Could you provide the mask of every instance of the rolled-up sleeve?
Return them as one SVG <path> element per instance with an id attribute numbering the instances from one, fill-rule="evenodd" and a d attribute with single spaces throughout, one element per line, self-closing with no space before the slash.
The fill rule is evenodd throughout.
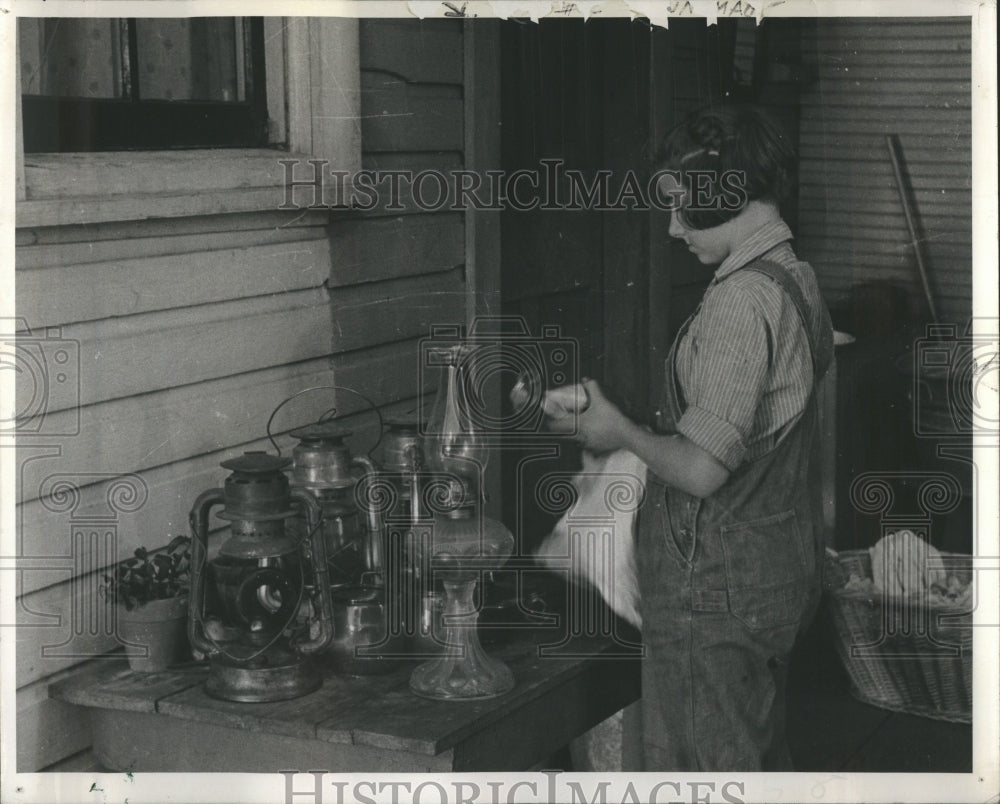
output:
<path id="1" fill-rule="evenodd" d="M 687 333 L 682 366 L 678 366 L 679 378 L 687 407 L 677 424 L 677 431 L 718 460 L 730 471 L 735 470 L 743 459 L 765 388 L 770 362 L 768 327 L 751 294 L 734 285 L 730 287 L 721 286 L 708 298 Z"/>

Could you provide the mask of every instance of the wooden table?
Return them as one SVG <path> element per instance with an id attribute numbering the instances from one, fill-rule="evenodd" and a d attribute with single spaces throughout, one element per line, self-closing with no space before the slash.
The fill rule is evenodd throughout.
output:
<path id="1" fill-rule="evenodd" d="M 408 688 L 408 676 L 417 662 L 405 662 L 391 674 L 356 678 L 328 674 L 320 691 L 289 701 L 250 704 L 215 700 L 203 691 L 207 668 L 194 666 L 152 674 L 131 673 L 123 662 L 113 661 L 94 678 L 64 681 L 49 688 L 51 697 L 86 708 L 91 720 L 94 755 L 106 769 L 154 772 L 275 772 L 283 770 L 354 772 L 512 771 L 529 769 L 596 724 L 639 697 L 639 661 L 609 639 L 579 638 L 556 648 L 545 648 L 537 635 L 528 635 L 488 650 L 511 666 L 517 685 L 509 694 L 488 701 L 432 701 L 415 696 Z"/>

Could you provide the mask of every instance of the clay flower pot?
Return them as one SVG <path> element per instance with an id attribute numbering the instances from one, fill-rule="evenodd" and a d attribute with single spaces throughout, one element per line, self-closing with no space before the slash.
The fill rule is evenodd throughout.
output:
<path id="1" fill-rule="evenodd" d="M 138 672 L 160 672 L 175 664 L 187 660 L 190 656 L 186 632 L 188 597 L 184 596 L 150 601 L 130 611 L 120 604 L 117 608 L 117 631 L 119 639 L 124 645 L 131 670 Z"/>

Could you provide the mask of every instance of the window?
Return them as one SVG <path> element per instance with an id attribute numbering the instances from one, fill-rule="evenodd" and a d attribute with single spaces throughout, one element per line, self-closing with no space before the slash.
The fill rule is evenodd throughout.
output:
<path id="1" fill-rule="evenodd" d="M 189 80 L 192 55 L 182 58 L 188 74 L 161 84 L 144 77 L 149 64 L 142 52 L 143 42 L 158 44 L 141 26 L 135 26 L 136 49 L 126 54 L 131 65 L 139 65 L 138 101 L 129 97 L 134 70 L 122 70 L 123 49 L 129 51 L 129 20 L 87 20 L 92 41 L 101 36 L 102 47 L 79 47 L 74 75 L 63 78 L 45 50 L 47 19 L 18 18 L 18 66 L 22 84 L 15 156 L 16 224 L 18 228 L 74 225 L 273 210 L 283 203 L 286 177 L 279 159 L 320 159 L 351 176 L 361 169 L 360 72 L 358 20 L 349 17 L 273 17 L 217 20 L 213 42 L 222 42 L 218 30 L 229 31 L 226 65 L 236 65 L 208 79 Z M 144 126 L 151 137 L 144 142 L 112 130 L 103 142 L 96 135 L 101 118 L 87 111 L 83 136 L 52 114 L 40 135 L 29 108 L 35 98 L 101 101 L 116 105 L 140 104 L 141 112 L 122 125 Z M 231 126 L 243 140 L 219 141 L 225 126 L 210 122 L 213 105 L 227 115 L 233 106 L 254 106 L 248 127 Z M 154 106 L 161 106 L 162 131 L 141 120 Z M 159 31 L 185 29 L 177 23 L 195 18 L 158 19 Z M 64 150 L 41 150 L 39 136 L 46 137 Z M 184 107 L 196 108 L 195 120 L 183 122 Z M 171 48 L 162 40 L 162 49 L 177 52 L 179 42 L 171 36 Z M 44 129 L 58 127 L 70 132 L 60 136 Z M 64 47 L 58 48 L 58 59 L 69 59 Z M 201 31 L 185 34 L 198 43 Z M 84 145 L 94 152 L 69 152 Z M 98 59 L 102 69 L 91 66 L 88 59 Z M 196 129 L 206 133 L 206 138 L 191 136 Z M 187 37 L 179 46 L 192 47 Z"/>
<path id="2" fill-rule="evenodd" d="M 254 147 L 267 145 L 267 109 L 263 22 L 261 18 L 120 19 L 21 18 L 18 31 L 21 75 L 23 140 L 26 153 L 208 147 Z"/>

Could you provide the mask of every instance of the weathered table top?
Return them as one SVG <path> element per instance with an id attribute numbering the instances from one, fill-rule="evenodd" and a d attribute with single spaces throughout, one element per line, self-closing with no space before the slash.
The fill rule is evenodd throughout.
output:
<path id="1" fill-rule="evenodd" d="M 639 696 L 639 663 L 632 652 L 606 638 L 577 638 L 557 647 L 545 646 L 538 636 L 529 634 L 488 651 L 508 664 L 515 675 L 516 687 L 503 697 L 477 701 L 433 701 L 411 693 L 407 681 L 417 661 L 402 662 L 391 674 L 354 678 L 327 673 L 322 689 L 297 699 L 268 703 L 240 703 L 213 699 L 204 690 L 207 667 L 193 666 L 152 674 L 133 674 L 122 662 L 111 662 L 93 677 L 56 683 L 49 690 L 54 699 L 89 708 L 96 756 L 107 768 L 153 771 L 274 771 L 307 767 L 339 771 L 523 770 L 534 765 Z"/>

